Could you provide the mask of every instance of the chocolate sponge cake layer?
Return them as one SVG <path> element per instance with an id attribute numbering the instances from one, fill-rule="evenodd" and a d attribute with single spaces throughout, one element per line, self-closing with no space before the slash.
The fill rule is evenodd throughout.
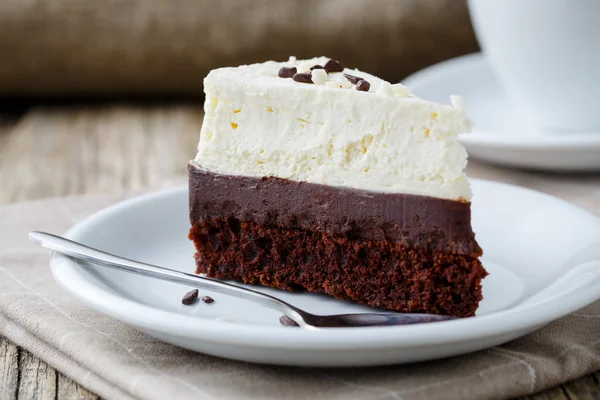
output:
<path id="1" fill-rule="evenodd" d="M 190 236 L 198 250 L 196 257 L 197 273 L 203 273 L 211 277 L 267 286 L 288 290 L 299 290 L 327 294 L 343 300 L 351 300 L 365 305 L 403 312 L 419 312 L 466 317 L 473 316 L 482 297 L 480 281 L 487 274 L 476 258 L 461 255 L 408 247 L 396 242 L 384 240 L 355 239 L 295 228 L 268 227 L 252 222 L 242 222 L 232 217 L 200 220 L 191 229 Z"/>
<path id="2" fill-rule="evenodd" d="M 211 173 L 190 163 L 190 217 L 192 225 L 190 236 L 196 247 L 196 271 L 212 277 L 268 286 L 289 290 L 301 290 L 327 294 L 337 298 L 396 311 L 433 313 L 465 317 L 474 315 L 481 297 L 481 281 L 487 274 L 477 258 L 481 253 L 470 226 L 470 204 L 415 195 L 375 193 L 272 178 L 237 177 Z"/>

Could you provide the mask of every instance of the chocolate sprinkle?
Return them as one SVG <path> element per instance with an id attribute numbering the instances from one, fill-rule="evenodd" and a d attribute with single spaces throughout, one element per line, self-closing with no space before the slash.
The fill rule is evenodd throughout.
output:
<path id="1" fill-rule="evenodd" d="M 186 305 L 190 305 L 194 303 L 197 300 L 199 292 L 198 289 L 194 289 L 185 294 L 183 298 L 182 299 L 182 304 Z"/>
<path id="2" fill-rule="evenodd" d="M 308 83 L 312 84 L 311 74 L 309 73 L 297 73 L 293 76 L 293 80 L 299 82 L 304 83 Z"/>
<path id="3" fill-rule="evenodd" d="M 292 326 L 297 327 L 299 326 L 295 321 L 288 317 L 284 315 L 279 318 L 279 322 L 283 325 L 286 326 Z"/>
<path id="4" fill-rule="evenodd" d="M 330 59 L 325 65 L 324 68 L 328 73 L 333 72 L 343 72 L 344 68 L 338 61 Z"/>
<path id="5" fill-rule="evenodd" d="M 368 92 L 370 89 L 370 85 L 368 81 L 364 80 L 360 80 L 356 85 L 356 89 L 359 91 L 363 91 Z"/>
<path id="6" fill-rule="evenodd" d="M 203 298 L 202 296 L 202 301 L 207 304 L 213 303 L 214 301 L 214 299 L 212 297 L 208 296 L 204 296 Z"/>
<path id="7" fill-rule="evenodd" d="M 315 69 L 326 69 L 323 66 L 319 65 L 315 65 L 311 67 L 310 70 L 311 71 Z"/>
<path id="8" fill-rule="evenodd" d="M 278 76 L 282 78 L 291 78 L 296 74 L 297 70 L 297 68 L 295 67 L 282 67 L 278 72 Z"/>
<path id="9" fill-rule="evenodd" d="M 359 81 L 363 80 L 363 78 L 359 77 L 344 73 L 343 76 L 349 81 L 353 84 L 358 84 Z"/>

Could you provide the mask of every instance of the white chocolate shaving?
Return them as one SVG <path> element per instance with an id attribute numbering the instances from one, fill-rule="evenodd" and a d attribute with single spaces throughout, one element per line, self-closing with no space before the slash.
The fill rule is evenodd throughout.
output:
<path id="1" fill-rule="evenodd" d="M 312 72 L 311 78 L 314 84 L 320 85 L 324 85 L 328 80 L 329 82 L 329 77 L 327 73 L 324 69 L 314 69 Z"/>

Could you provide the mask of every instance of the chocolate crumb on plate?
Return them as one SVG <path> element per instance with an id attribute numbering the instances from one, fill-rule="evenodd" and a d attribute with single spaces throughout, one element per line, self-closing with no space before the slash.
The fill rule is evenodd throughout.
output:
<path id="1" fill-rule="evenodd" d="M 344 68 L 338 61 L 330 59 L 325 65 L 324 68 L 328 73 L 331 72 L 343 72 Z"/>
<path id="2" fill-rule="evenodd" d="M 284 315 L 279 318 L 279 321 L 282 325 L 287 326 L 293 326 L 298 327 L 299 325 L 294 321 L 290 318 Z"/>
<path id="3" fill-rule="evenodd" d="M 370 85 L 368 81 L 364 80 L 360 80 L 356 85 L 356 90 L 368 92 L 370 89 Z"/>
<path id="4" fill-rule="evenodd" d="M 359 81 L 363 80 L 363 78 L 348 74 L 344 73 L 343 76 L 349 81 L 353 84 L 357 84 Z"/>
<path id="5" fill-rule="evenodd" d="M 278 72 L 278 76 L 282 78 L 291 78 L 296 74 L 297 70 L 297 68 L 295 67 L 282 67 Z"/>
<path id="6" fill-rule="evenodd" d="M 203 298 L 202 296 L 202 301 L 207 304 L 213 303 L 214 301 L 214 299 L 212 297 L 208 296 L 204 296 Z"/>
<path id="7" fill-rule="evenodd" d="M 297 73 L 293 76 L 293 80 L 302 83 L 308 83 L 312 84 L 311 74 L 309 73 Z"/>
<path id="8" fill-rule="evenodd" d="M 182 299 L 182 304 L 186 305 L 190 305 L 194 303 L 197 300 L 199 292 L 198 289 L 194 289 L 185 294 Z"/>
<path id="9" fill-rule="evenodd" d="M 315 70 L 316 69 L 326 69 L 323 66 L 319 65 L 315 65 L 311 67 L 310 70 L 311 71 Z"/>

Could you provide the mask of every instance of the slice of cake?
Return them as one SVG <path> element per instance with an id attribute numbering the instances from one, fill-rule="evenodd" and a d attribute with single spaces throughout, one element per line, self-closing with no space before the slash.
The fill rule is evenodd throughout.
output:
<path id="1" fill-rule="evenodd" d="M 468 158 L 456 135 L 470 128 L 460 97 L 452 99 L 452 107 L 415 98 L 402 84 L 394 85 L 361 71 L 343 68 L 338 62 L 325 58 L 298 60 L 292 57 L 288 62 L 272 62 L 213 70 L 205 79 L 205 116 L 196 158 L 189 165 L 191 239 L 195 242 L 197 272 L 213 277 L 286 289 L 323 293 L 362 304 L 396 311 L 434 313 L 464 317 L 474 315 L 481 297 L 481 279 L 487 275 L 478 257 L 483 253 L 475 240 L 470 218 L 470 186 L 463 172 Z"/>

